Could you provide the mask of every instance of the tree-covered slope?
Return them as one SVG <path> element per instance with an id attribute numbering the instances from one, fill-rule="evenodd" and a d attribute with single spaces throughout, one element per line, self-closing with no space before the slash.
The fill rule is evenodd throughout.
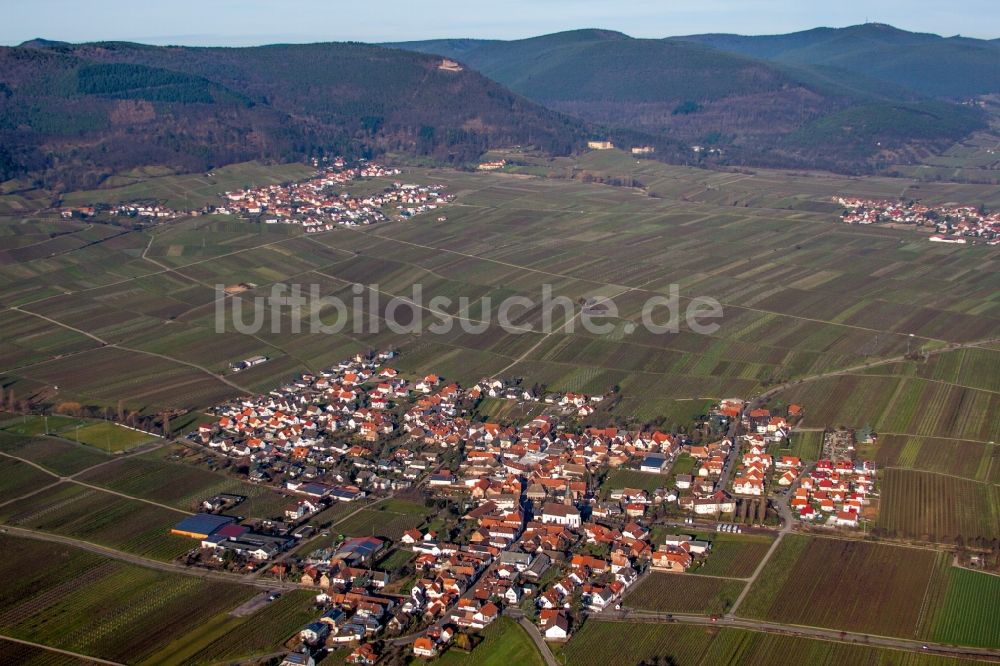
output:
<path id="1" fill-rule="evenodd" d="M 0 137 L 6 152 L 0 154 L 0 178 L 32 171 L 60 183 L 80 185 L 120 168 L 155 162 L 188 169 L 203 168 L 240 159 L 295 159 L 318 154 L 342 153 L 368 155 L 388 151 L 410 152 L 452 162 L 469 161 L 491 147 L 528 144 L 553 153 L 568 153 L 586 134 L 580 124 L 513 93 L 476 72 L 443 70 L 439 57 L 358 44 L 279 45 L 249 48 L 156 47 L 127 43 L 70 44 L 36 41 L 22 47 L 0 49 Z"/>

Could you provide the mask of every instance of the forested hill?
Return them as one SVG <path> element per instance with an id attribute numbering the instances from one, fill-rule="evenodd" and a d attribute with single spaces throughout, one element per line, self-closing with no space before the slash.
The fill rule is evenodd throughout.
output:
<path id="1" fill-rule="evenodd" d="M 476 72 L 441 68 L 442 58 L 369 45 L 333 43 L 236 48 L 155 47 L 129 43 L 69 44 L 36 40 L 15 48 L 0 48 L 0 180 L 30 173 L 59 189 L 91 186 L 113 171 L 144 164 L 164 164 L 190 170 L 251 158 L 288 160 L 323 154 L 373 155 L 392 150 L 431 157 L 442 162 L 464 163 L 494 146 L 529 145 L 560 155 L 578 147 L 586 136 L 581 124 L 520 97 Z"/>
<path id="2" fill-rule="evenodd" d="M 674 39 L 698 43 L 729 52 L 795 65 L 821 65 L 861 75 L 930 96 L 958 98 L 1000 92 L 1000 41 L 973 39 L 959 36 L 945 37 L 933 34 L 908 32 L 885 24 L 870 23 L 843 28 L 820 28 L 781 35 L 747 36 L 728 34 L 693 35 Z"/>
<path id="3" fill-rule="evenodd" d="M 865 171 L 889 161 L 904 161 L 922 152 L 942 148 L 984 124 L 979 112 L 943 101 L 928 99 L 919 92 L 893 83 L 829 66 L 767 60 L 718 48 L 716 42 L 700 43 L 678 39 L 635 39 L 618 32 L 589 29 L 511 41 L 457 39 L 391 44 L 396 47 L 454 58 L 537 102 L 587 121 L 719 149 L 728 163 L 821 167 L 845 171 Z"/>

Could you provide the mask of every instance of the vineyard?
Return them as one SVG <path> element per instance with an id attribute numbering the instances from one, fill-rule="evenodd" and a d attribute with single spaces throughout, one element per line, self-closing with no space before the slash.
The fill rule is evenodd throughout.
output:
<path id="1" fill-rule="evenodd" d="M 289 503 L 288 497 L 266 487 L 252 484 L 204 469 L 178 462 L 172 462 L 145 456 L 121 459 L 82 475 L 80 480 L 130 495 L 170 505 L 186 511 L 195 511 L 201 501 L 222 493 L 230 493 L 244 496 L 248 499 L 237 508 L 241 514 L 257 517 L 273 517 L 280 514 L 284 506 Z"/>
<path id="2" fill-rule="evenodd" d="M 378 536 L 398 540 L 405 531 L 418 527 L 425 521 L 427 515 L 435 511 L 417 503 L 401 500 L 389 500 L 379 504 L 377 508 L 366 508 L 339 522 L 334 523 L 332 530 L 348 536 Z"/>
<path id="3" fill-rule="evenodd" d="M 22 461 L 4 457 L 0 457 L 0 502 L 8 501 L 24 495 L 42 486 L 56 482 L 58 479 Z"/>
<path id="4" fill-rule="evenodd" d="M 1000 394 L 916 378 L 873 375 L 841 375 L 799 385 L 781 392 L 778 397 L 784 402 L 794 402 L 806 406 L 802 426 L 826 427 L 832 425 L 859 427 L 870 425 L 879 431 L 934 437 L 951 437 L 986 442 L 1000 439 L 1000 422 L 993 417 L 1000 409 Z"/>
<path id="5" fill-rule="evenodd" d="M 943 605 L 937 613 L 930 636 L 936 642 L 994 648 L 1000 648 L 1000 576 L 960 569 L 955 569 L 951 573 Z"/>
<path id="6" fill-rule="evenodd" d="M 192 547 L 191 540 L 169 534 L 169 529 L 185 514 L 70 483 L 63 483 L 50 489 L 13 503 L 0 509 L 0 519 L 7 524 L 57 533 L 158 560 L 168 561 L 188 551 Z"/>
<path id="7" fill-rule="evenodd" d="M 65 655 L 58 654 L 47 650 L 18 643 L 0 638 L 0 663 L 21 666 L 87 666 L 90 662 Z"/>
<path id="8" fill-rule="evenodd" d="M 192 630 L 207 618 L 234 607 L 252 595 L 252 588 L 226 583 L 211 582 L 180 574 L 166 573 L 103 558 L 66 546 L 0 536 L 0 574 L 6 580 L 0 617 L 0 631 L 11 636 L 105 658 L 132 663 L 182 633 Z"/>
<path id="9" fill-rule="evenodd" d="M 939 474 L 899 469 L 887 469 L 884 474 L 878 524 L 890 536 L 949 543 L 954 543 L 959 538 L 970 543 L 981 538 L 990 539 L 1000 536 L 1000 486 Z"/>
<path id="10" fill-rule="evenodd" d="M 930 579 L 942 554 L 927 550 L 840 539 L 787 535 L 738 610 L 740 616 L 772 621 L 894 636 L 913 637 L 918 629 L 921 610 Z"/>
<path id="11" fill-rule="evenodd" d="M 679 613 L 700 613 L 709 614 L 726 612 L 743 589 L 743 582 L 715 577 L 672 573 L 652 572 L 624 596 L 622 605 L 642 610 Z"/>
<path id="12" fill-rule="evenodd" d="M 295 590 L 282 596 L 248 618 L 236 621 L 232 618 L 218 617 L 210 624 L 207 632 L 196 629 L 186 636 L 181 637 L 159 653 L 149 655 L 146 664 L 210 664 L 220 662 L 229 662 L 254 655 L 280 651 L 285 643 L 304 626 L 318 617 L 313 601 L 314 593 L 304 590 Z"/>
<path id="13" fill-rule="evenodd" d="M 59 475 L 70 475 L 108 460 L 106 455 L 89 447 L 47 437 L 21 437 L 0 432 L 0 450 L 10 454 L 33 462 Z"/>
<path id="14" fill-rule="evenodd" d="M 1000 483 L 1000 447 L 984 443 L 943 438 L 917 437 L 887 434 L 879 437 L 874 459 L 879 468 L 894 467 L 947 474 L 984 482 Z"/>
<path id="15" fill-rule="evenodd" d="M 740 578 L 746 578 L 750 576 L 764 557 L 773 542 L 773 537 L 766 535 L 737 535 L 718 533 L 712 536 L 712 548 L 705 563 L 694 571 L 702 575 L 724 576 Z"/>

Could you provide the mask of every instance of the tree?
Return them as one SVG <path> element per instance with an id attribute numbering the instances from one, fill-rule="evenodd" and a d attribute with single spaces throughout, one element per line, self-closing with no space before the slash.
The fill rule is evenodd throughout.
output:
<path id="1" fill-rule="evenodd" d="M 171 435 L 171 430 L 169 414 L 164 412 L 163 417 L 163 431 L 164 437 L 169 438 Z"/>
<path id="2" fill-rule="evenodd" d="M 759 524 L 763 524 L 766 518 L 767 502 L 766 498 L 762 498 L 760 501 L 758 506 L 757 521 Z"/>

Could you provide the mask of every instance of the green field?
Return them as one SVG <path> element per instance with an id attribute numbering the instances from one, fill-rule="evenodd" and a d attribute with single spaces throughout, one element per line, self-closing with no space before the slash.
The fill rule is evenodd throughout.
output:
<path id="1" fill-rule="evenodd" d="M 613 469 L 609 473 L 602 487 L 609 490 L 629 488 L 643 489 L 650 493 L 659 488 L 664 488 L 672 485 L 672 478 L 666 474 L 649 473 L 636 470 L 622 469 Z"/>
<path id="2" fill-rule="evenodd" d="M 157 440 L 157 436 L 144 432 L 138 431 L 110 422 L 96 422 L 82 427 L 70 429 L 65 432 L 65 437 L 81 444 L 85 444 L 109 453 L 113 453 L 130 450 L 146 443 Z"/>
<path id="3" fill-rule="evenodd" d="M 482 633 L 484 638 L 468 654 L 452 648 L 431 663 L 443 666 L 510 666 L 514 664 L 528 666 L 541 666 L 545 663 L 524 629 L 511 619 L 502 617 L 491 623 Z M 414 659 L 412 663 L 425 663 L 421 660 Z"/>
<path id="4" fill-rule="evenodd" d="M 961 569 L 953 569 L 948 576 L 947 590 L 941 607 L 936 614 L 930 633 L 932 640 L 943 643 L 995 648 L 1000 648 L 1000 625 L 996 622 L 1000 614 L 1000 576 Z"/>
<path id="5" fill-rule="evenodd" d="M 885 666 L 972 666 L 983 662 L 950 658 L 822 640 L 816 640 L 725 628 L 721 629 L 683 625 L 631 623 L 589 620 L 560 652 L 565 663 L 582 666 L 601 666 L 611 663 L 631 664 L 650 663 L 657 657 L 661 663 L 679 666 L 715 666 L 719 664 L 751 664 L 762 666 L 784 666 L 791 663 L 802 664 Z"/>
<path id="6" fill-rule="evenodd" d="M 688 613 L 717 614 L 726 612 L 742 591 L 744 582 L 694 574 L 684 574 L 652 572 L 624 596 L 621 606 L 643 610 L 676 613 Z"/>
<path id="7" fill-rule="evenodd" d="M 379 503 L 376 508 L 366 508 L 334 524 L 330 531 L 350 536 L 378 536 L 398 540 L 405 531 L 422 525 L 428 516 L 436 511 L 429 509 L 418 503 L 394 499 Z"/>
<path id="8" fill-rule="evenodd" d="M 88 552 L 57 544 L 0 536 L 0 573 L 6 581 L 0 595 L 0 633 L 111 660 L 135 663 L 180 635 L 196 629 L 205 620 L 234 607 L 254 594 L 254 589 L 240 585 L 207 581 L 179 574 L 167 573 L 103 558 Z"/>
<path id="9" fill-rule="evenodd" d="M 5 419 L 0 422 L 0 431 L 17 435 L 28 436 L 36 436 L 63 431 L 76 427 L 86 425 L 86 420 L 73 417 L 58 415 L 51 415 L 46 417 L 25 415 L 19 416 L 6 415 Z"/>

